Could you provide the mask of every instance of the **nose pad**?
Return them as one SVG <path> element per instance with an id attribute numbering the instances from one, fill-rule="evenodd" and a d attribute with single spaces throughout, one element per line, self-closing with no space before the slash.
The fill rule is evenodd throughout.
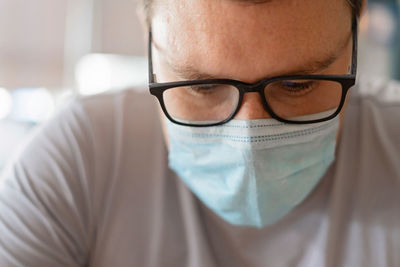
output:
<path id="1" fill-rule="evenodd" d="M 271 118 L 270 114 L 265 110 L 262 100 L 259 93 L 255 92 L 250 92 L 252 93 L 248 93 L 244 94 L 242 103 L 238 112 L 235 116 L 235 119 L 242 120 L 249 120 L 262 119 Z"/>

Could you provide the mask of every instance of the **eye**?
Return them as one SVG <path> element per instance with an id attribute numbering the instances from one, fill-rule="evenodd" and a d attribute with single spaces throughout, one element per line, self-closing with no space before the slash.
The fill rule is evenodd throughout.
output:
<path id="1" fill-rule="evenodd" d="M 206 84 L 202 85 L 194 85 L 186 87 L 186 89 L 190 92 L 194 94 L 198 94 L 205 95 L 214 93 L 220 87 L 219 85 L 211 84 Z"/>
<path id="2" fill-rule="evenodd" d="M 203 85 L 196 85 L 190 86 L 190 89 L 196 91 L 208 91 L 216 88 L 218 86 L 216 85 L 212 85 L 207 84 Z"/>
<path id="3" fill-rule="evenodd" d="M 281 90 L 285 90 L 287 93 L 299 95 L 297 94 L 304 94 L 309 92 L 314 89 L 316 85 L 316 81 L 306 81 L 308 80 L 302 81 L 291 81 L 287 80 L 289 81 L 281 81 L 280 84 Z"/>

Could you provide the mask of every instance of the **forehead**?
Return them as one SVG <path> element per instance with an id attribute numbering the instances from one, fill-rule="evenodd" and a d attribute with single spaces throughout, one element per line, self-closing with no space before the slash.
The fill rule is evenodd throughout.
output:
<path id="1" fill-rule="evenodd" d="M 321 0 L 272 0 L 265 3 L 255 4 L 229 0 L 166 0 L 157 2 L 152 22 L 153 37 L 161 55 L 174 64 L 193 67 L 201 71 L 206 71 L 217 76 L 238 79 L 248 74 L 245 69 L 250 67 L 255 76 L 260 75 L 276 75 L 285 70 L 298 67 L 305 62 L 313 59 L 318 60 L 333 51 L 344 42 L 350 33 L 351 27 L 350 9 L 344 0 L 331 1 Z"/>

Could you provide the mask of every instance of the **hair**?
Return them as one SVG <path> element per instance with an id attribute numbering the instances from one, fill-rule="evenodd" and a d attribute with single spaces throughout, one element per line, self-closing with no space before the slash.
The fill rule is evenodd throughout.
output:
<path id="1" fill-rule="evenodd" d="M 352 10 L 353 17 L 359 18 L 361 15 L 362 8 L 363 2 L 364 0 L 346 0 L 349 4 Z"/>
<path id="2" fill-rule="evenodd" d="M 153 2 L 158 0 L 140 0 L 141 3 L 145 13 L 147 25 L 148 24 L 149 26 L 152 15 L 153 8 Z M 353 17 L 359 18 L 361 14 L 362 5 L 364 0 L 346 0 L 350 6 L 352 10 Z M 243 2 L 247 2 L 257 4 L 267 2 L 272 0 L 230 0 L 232 1 Z"/>

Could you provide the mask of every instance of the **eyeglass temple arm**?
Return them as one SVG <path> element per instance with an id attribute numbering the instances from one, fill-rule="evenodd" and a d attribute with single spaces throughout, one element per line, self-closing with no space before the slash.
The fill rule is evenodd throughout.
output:
<path id="1" fill-rule="evenodd" d="M 155 81 L 155 75 L 153 72 L 152 55 L 152 32 L 150 27 L 148 37 L 148 69 L 149 79 L 149 83 L 154 83 Z"/>
<path id="2" fill-rule="evenodd" d="M 353 37 L 353 45 L 352 49 L 353 51 L 352 55 L 351 72 L 352 75 L 356 75 L 357 71 L 357 64 L 358 46 L 358 18 L 354 18 L 353 21 L 352 27 Z"/>

